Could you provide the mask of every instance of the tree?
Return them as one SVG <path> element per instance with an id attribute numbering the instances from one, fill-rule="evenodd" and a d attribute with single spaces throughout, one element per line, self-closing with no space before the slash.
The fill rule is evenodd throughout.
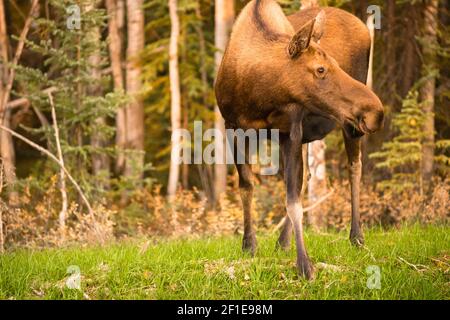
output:
<path id="1" fill-rule="evenodd" d="M 127 154 L 124 173 L 124 177 L 140 179 L 143 177 L 144 163 L 144 109 L 141 97 L 142 84 L 141 77 L 141 66 L 138 58 L 144 48 L 144 23 L 143 0 L 127 0 L 127 31 L 128 37 L 127 54 L 126 77 L 126 84 L 127 94 L 131 97 L 132 101 L 126 106 L 126 142 Z"/>
<path id="2" fill-rule="evenodd" d="M 169 0 L 169 6 L 171 26 L 169 53 L 170 92 L 171 94 L 171 152 L 168 187 L 168 194 L 169 198 L 175 197 L 179 178 L 179 165 L 178 160 L 180 153 L 180 140 L 181 136 L 179 135 L 181 112 L 180 84 L 179 80 L 178 57 L 178 43 L 180 31 L 179 20 L 177 10 L 177 0 Z"/>
<path id="3" fill-rule="evenodd" d="M 308 199 L 310 204 L 314 204 L 322 197 L 326 190 L 326 173 L 325 150 L 326 149 L 325 140 L 318 140 L 308 144 L 308 161 L 310 176 L 307 187 L 308 187 Z M 322 218 L 318 210 L 308 212 L 308 221 L 310 225 L 316 228 L 322 227 L 323 223 Z"/>
<path id="4" fill-rule="evenodd" d="M 122 94 L 105 94 L 106 75 L 100 71 L 104 68 L 107 62 L 105 49 L 107 44 L 100 36 L 106 17 L 103 10 L 92 5 L 80 6 L 82 20 L 78 28 L 67 28 L 66 8 L 68 3 L 64 0 L 54 0 L 49 7 L 50 15 L 34 20 L 34 26 L 42 36 L 26 42 L 29 53 L 42 58 L 44 66 L 51 72 L 44 72 L 42 66 L 30 67 L 24 63 L 16 65 L 18 88 L 15 93 L 21 95 L 29 101 L 36 113 L 45 120 L 40 128 L 23 128 L 36 137 L 42 135 L 47 138 L 49 149 L 54 149 L 53 132 L 45 117 L 54 107 L 59 129 L 59 138 L 64 159 L 65 166 L 71 171 L 76 171 L 82 186 L 92 195 L 101 195 L 104 184 L 99 184 L 99 177 L 90 173 L 98 173 L 101 168 L 107 170 L 108 166 L 104 159 L 108 159 L 110 153 L 107 143 L 114 132 L 107 121 L 115 114 L 117 106 L 125 100 Z M 53 171 L 44 170 L 40 179 L 42 183 Z M 52 88 L 53 101 L 49 101 L 48 88 Z"/>
<path id="5" fill-rule="evenodd" d="M 424 33 L 422 41 L 422 49 L 423 59 L 422 76 L 426 78 L 420 89 L 420 97 L 423 104 L 423 109 L 426 119 L 423 128 L 425 136 L 422 148 L 422 177 L 425 184 L 428 184 L 432 179 L 434 163 L 435 139 L 434 109 L 435 101 L 435 93 L 437 70 L 437 53 L 438 43 L 437 39 L 438 27 L 438 0 L 426 0 L 424 6 L 424 14 L 423 29 Z"/>
<path id="6" fill-rule="evenodd" d="M 423 194 L 423 185 L 421 171 L 423 142 L 426 135 L 422 129 L 426 119 L 426 115 L 423 110 L 421 105 L 418 101 L 418 91 L 413 89 L 408 95 L 404 101 L 401 111 L 392 118 L 393 130 L 397 133 L 393 140 L 388 142 L 383 143 L 381 151 L 371 154 L 370 157 L 381 160 L 377 163 L 376 168 L 385 169 L 390 173 L 390 177 L 381 182 L 378 186 L 383 190 L 390 190 L 394 192 L 402 192 L 406 190 L 419 190 Z"/>
<path id="7" fill-rule="evenodd" d="M 102 59 L 100 48 L 96 48 L 92 53 L 88 59 L 91 67 L 91 77 L 95 80 L 93 85 L 88 88 L 89 94 L 93 96 L 102 96 L 102 89 L 100 81 L 101 79 L 101 72 L 100 68 Z M 102 179 L 102 175 L 106 178 L 102 180 L 102 185 L 107 186 L 105 181 L 109 180 L 110 157 L 105 153 L 101 152 L 99 153 L 93 153 L 92 158 L 92 170 L 94 175 Z M 105 116 L 99 116 L 93 120 L 93 132 L 91 136 L 91 143 L 94 150 L 102 149 L 106 147 L 108 143 L 107 138 L 102 130 L 96 130 L 96 128 L 105 128 L 107 120 Z M 91 37 L 91 41 L 99 43 L 101 41 L 100 26 L 93 26 L 86 36 Z M 87 6 L 86 11 L 88 12 L 98 7 L 100 1 L 96 0 L 96 2 L 92 3 Z"/>
<path id="8" fill-rule="evenodd" d="M 16 72 L 14 68 L 10 68 L 6 65 L 9 61 L 8 54 L 8 41 L 5 16 L 5 9 L 3 1 L 0 1 L 0 39 L 1 43 L 0 53 L 0 57 L 2 61 L 2 73 L 0 77 L 2 81 L 0 85 L 0 123 L 9 129 L 11 122 L 11 110 L 6 107 L 9 101 L 15 78 Z M 0 156 L 3 162 L 5 175 L 5 182 L 12 188 L 16 180 L 15 163 L 15 152 L 12 137 L 8 132 L 2 131 L 0 134 Z M 25 21 L 15 52 L 13 60 L 10 63 L 15 66 L 19 61 L 32 21 L 38 13 L 39 4 L 37 0 L 33 0 L 31 4 L 29 14 Z M 11 190 L 9 194 L 9 200 L 11 205 L 17 205 L 17 193 Z"/>
<path id="9" fill-rule="evenodd" d="M 220 65 L 229 38 L 229 34 L 233 25 L 235 13 L 234 10 L 234 1 L 230 0 L 215 0 L 215 45 L 217 49 L 215 55 L 216 73 Z M 216 158 L 223 163 L 222 159 L 224 159 L 225 151 L 225 130 L 224 121 L 217 105 L 215 108 L 215 128 L 222 133 L 222 140 L 216 138 L 215 146 Z M 226 187 L 227 168 L 226 164 L 215 164 L 215 180 L 214 187 L 216 200 L 220 199 L 220 195 L 225 191 Z"/>
<path id="10" fill-rule="evenodd" d="M 394 104 L 396 99 L 396 85 L 395 87 L 397 73 L 396 68 L 396 64 L 391 62 L 396 61 L 396 50 L 395 46 L 397 41 L 395 35 L 396 22 L 395 15 L 395 11 L 396 5 L 395 0 L 387 0 L 386 5 L 387 16 L 386 18 L 387 22 L 386 45 L 386 69 L 387 79 L 389 80 L 390 84 L 387 89 L 388 89 L 388 98 L 386 102 L 390 108 L 394 108 Z"/>
<path id="11" fill-rule="evenodd" d="M 112 72 L 114 87 L 115 90 L 120 92 L 124 91 L 124 76 L 122 66 L 123 62 L 122 55 L 123 41 L 124 13 L 124 0 L 105 0 L 108 16 L 109 51 L 110 61 Z M 119 150 L 116 156 L 116 173 L 122 173 L 125 166 L 125 160 L 124 151 L 126 147 L 126 124 L 125 107 L 121 106 L 117 111 L 116 120 L 116 146 Z"/>
<path id="12" fill-rule="evenodd" d="M 301 8 L 302 10 L 313 7 L 318 7 L 319 5 L 319 1 L 317 0 L 301 0 Z"/>
<path id="13" fill-rule="evenodd" d="M 310 176 L 307 186 L 308 186 L 308 201 L 313 204 L 318 201 L 326 189 L 326 173 L 325 150 L 326 145 L 324 140 L 317 140 L 319 141 L 314 141 L 308 144 L 308 161 Z M 320 227 L 322 223 L 319 212 L 316 210 L 308 213 L 308 221 L 313 227 L 318 228 Z M 301 10 L 313 7 L 318 7 L 319 3 L 318 0 L 301 0 Z"/>
<path id="14" fill-rule="evenodd" d="M 3 0 L 0 0 L 0 62 L 1 60 L 0 76 L 1 80 L 0 85 L 0 124 L 10 128 L 10 118 L 11 114 L 9 110 L 6 110 L 6 106 L 4 102 L 9 74 L 7 65 L 9 60 L 9 41 L 6 28 L 7 28 L 6 23 L 5 9 Z M 11 186 L 15 183 L 15 157 L 13 144 L 11 135 L 6 132 L 0 132 L 0 157 L 2 162 L 2 166 L 4 166 L 5 176 L 6 183 Z"/>

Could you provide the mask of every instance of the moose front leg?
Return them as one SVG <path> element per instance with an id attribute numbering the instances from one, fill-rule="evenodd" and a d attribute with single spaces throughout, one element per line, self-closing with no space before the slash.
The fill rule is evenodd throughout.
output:
<path id="1" fill-rule="evenodd" d="M 297 266 L 299 274 L 310 280 L 313 276 L 314 270 L 307 253 L 304 242 L 303 235 L 303 210 L 301 200 L 301 193 L 303 177 L 302 137 L 301 122 L 293 125 L 289 139 L 283 140 L 281 147 L 285 156 L 285 172 L 286 198 L 286 203 L 287 213 L 293 227 L 296 242 L 297 256 Z"/>
<path id="2" fill-rule="evenodd" d="M 352 216 L 350 236 L 350 240 L 353 245 L 360 247 L 364 245 L 364 239 L 360 223 L 360 214 L 359 210 L 360 204 L 360 184 L 362 173 L 361 148 L 361 138 L 352 138 L 347 136 L 344 131 L 344 139 L 346 151 L 349 163 L 349 175 L 351 191 L 351 198 Z"/>
<path id="3" fill-rule="evenodd" d="M 277 241 L 276 249 L 282 248 L 281 249 L 286 251 L 290 248 L 291 244 L 292 232 L 292 223 L 287 213 L 281 228 L 281 232 L 279 237 Z M 302 144 L 303 166 L 303 177 L 302 191 L 300 196 L 303 200 L 303 194 L 306 188 L 307 179 L 304 178 L 305 176 L 309 176 L 308 162 L 307 144 L 303 145 Z M 285 164 L 285 156 L 282 148 L 281 150 L 282 154 L 282 163 Z M 289 136 L 280 136 L 281 142 L 282 144 L 282 140 L 288 138 L 289 140 Z M 284 165 L 283 166 L 283 179 L 285 178 L 284 171 Z"/>

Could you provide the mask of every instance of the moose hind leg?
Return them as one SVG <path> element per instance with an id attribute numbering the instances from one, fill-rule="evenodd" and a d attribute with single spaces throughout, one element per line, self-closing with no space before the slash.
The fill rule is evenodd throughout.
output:
<path id="1" fill-rule="evenodd" d="M 249 252 L 253 255 L 255 254 L 257 247 L 257 243 L 254 229 L 253 225 L 252 210 L 253 184 L 251 180 L 252 176 L 251 167 L 249 164 L 235 164 L 239 175 L 239 186 L 243 209 L 244 217 L 244 233 L 242 247 L 243 251 Z"/>
<path id="2" fill-rule="evenodd" d="M 280 235 L 276 243 L 276 250 L 281 249 L 285 251 L 286 251 L 290 248 L 291 244 L 292 232 L 292 224 L 290 219 L 287 215 L 287 213 L 285 213 L 284 221 L 282 225 Z M 281 163 L 280 161 L 281 166 L 280 168 L 283 180 L 285 179 L 285 156 L 283 152 L 283 148 L 280 149 L 281 153 L 281 159 L 280 157 Z M 280 141 L 287 140 L 288 136 L 282 134 L 280 137 Z"/>
<path id="3" fill-rule="evenodd" d="M 292 231 L 292 224 L 290 219 L 289 216 L 286 216 L 283 223 L 280 235 L 277 241 L 276 245 L 276 249 L 281 249 L 285 251 L 289 250 L 291 245 Z"/>
<path id="4" fill-rule="evenodd" d="M 252 256 L 256 253 L 257 245 L 256 237 L 253 225 L 252 212 L 252 207 L 253 187 L 251 166 L 249 163 L 249 149 L 247 145 L 240 148 L 236 142 L 237 138 L 234 138 L 233 158 L 239 177 L 239 186 L 243 209 L 244 219 L 244 233 L 242 247 L 243 251 L 250 252 Z"/>

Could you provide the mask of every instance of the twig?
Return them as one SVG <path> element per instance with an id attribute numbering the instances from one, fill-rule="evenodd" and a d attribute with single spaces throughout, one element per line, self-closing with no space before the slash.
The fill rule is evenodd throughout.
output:
<path id="1" fill-rule="evenodd" d="M 424 265 L 418 264 L 419 265 L 415 265 L 407 261 L 403 258 L 401 257 L 397 257 L 397 258 L 399 261 L 404 263 L 408 265 L 409 266 L 413 267 L 416 271 L 421 272 L 422 272 L 428 269 L 428 267 Z M 419 267 L 423 268 L 421 269 L 417 268 Z"/>
<path id="2" fill-rule="evenodd" d="M 28 139 L 20 134 L 0 124 L 0 129 L 1 129 L 9 133 L 13 136 L 17 138 L 46 155 L 59 165 L 69 180 L 74 186 L 87 208 L 89 213 L 92 217 L 95 231 L 100 240 L 103 240 L 95 222 L 95 218 L 93 210 L 90 204 L 78 183 L 75 180 L 72 176 L 67 170 L 57 157 L 47 150 L 33 142 Z"/>
<path id="3" fill-rule="evenodd" d="M 303 208 L 303 212 L 311 211 L 312 210 L 319 206 L 322 203 L 334 193 L 334 189 L 331 190 L 331 191 L 322 197 L 316 202 L 313 205 Z M 281 228 L 285 221 L 287 217 L 285 216 L 277 225 L 272 232 L 275 232 Z"/>
<path id="4" fill-rule="evenodd" d="M 56 142 L 57 152 L 58 158 L 61 164 L 60 173 L 60 189 L 62 200 L 62 205 L 61 210 L 59 214 L 59 225 L 61 234 L 64 238 L 65 230 L 65 222 L 67 214 L 68 206 L 67 193 L 66 188 L 64 166 L 64 159 L 62 153 L 61 144 L 60 142 L 59 131 L 54 103 L 53 98 L 50 92 L 48 94 L 49 100 L 51 107 L 51 111 L 55 138 Z"/>

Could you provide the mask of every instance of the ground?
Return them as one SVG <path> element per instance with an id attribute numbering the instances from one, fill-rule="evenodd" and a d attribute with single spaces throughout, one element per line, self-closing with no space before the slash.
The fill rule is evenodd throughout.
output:
<path id="1" fill-rule="evenodd" d="M 234 236 L 191 240 L 154 240 L 142 239 L 116 243 L 101 247 L 74 247 L 63 249 L 29 250 L 17 250 L 0 256 L 0 299 L 446 299 L 450 299 L 450 226 L 424 226 L 414 225 L 388 230 L 377 228 L 366 230 L 366 248 L 359 249 L 351 246 L 347 238 L 347 232 L 315 233 L 307 229 L 306 240 L 308 250 L 317 270 L 315 279 L 311 281 L 300 279 L 296 275 L 294 245 L 288 253 L 274 251 L 276 235 L 258 235 L 259 249 L 254 258 L 241 252 L 240 237 Z"/>

